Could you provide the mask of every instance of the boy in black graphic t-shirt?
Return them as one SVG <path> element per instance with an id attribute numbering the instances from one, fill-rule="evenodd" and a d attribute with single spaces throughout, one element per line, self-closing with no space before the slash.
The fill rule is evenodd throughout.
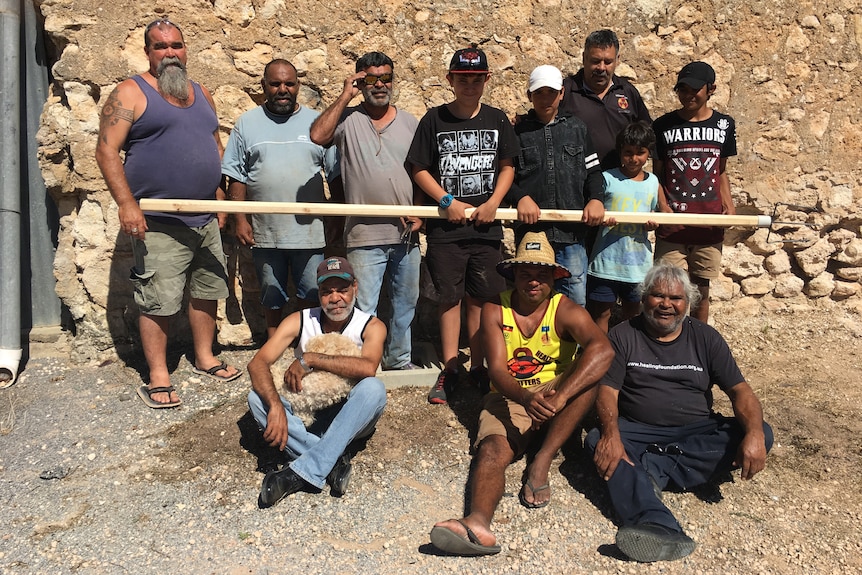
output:
<path id="1" fill-rule="evenodd" d="M 439 295 L 440 326 L 444 368 L 428 396 L 431 403 L 447 403 L 446 395 L 457 382 L 461 307 L 462 299 L 466 304 L 466 319 L 471 352 L 471 375 L 481 387 L 487 385 L 488 378 L 478 331 L 482 304 L 505 289 L 505 283 L 494 270 L 501 257 L 502 224 L 495 220 L 496 211 L 509 189 L 514 178 L 513 159 L 518 154 L 519 146 L 512 127 L 504 111 L 480 103 L 490 73 L 485 53 L 474 47 L 456 51 L 451 61 L 447 78 L 454 92 L 455 101 L 429 110 L 419 123 L 406 161 L 411 164 L 414 181 L 433 202 L 447 211 L 448 220 L 429 219 L 426 224 L 428 246 L 426 260 L 431 278 Z M 478 208 L 467 218 L 464 210 L 471 207 Z"/>
<path id="2" fill-rule="evenodd" d="M 659 198 L 660 210 L 680 213 L 735 214 L 726 167 L 727 158 L 737 154 L 734 118 L 709 108 L 708 101 L 716 90 L 714 69 L 706 62 L 692 62 L 681 68 L 675 88 L 682 108 L 662 116 L 652 124 L 657 138 L 657 156 L 654 162 L 654 171 L 664 186 L 665 196 Z M 688 270 L 691 278 L 701 293 L 701 303 L 692 310 L 692 316 L 704 322 L 708 321 L 710 281 L 719 277 L 724 228 L 718 227 L 663 225 L 656 232 L 655 261 L 665 260 Z"/>

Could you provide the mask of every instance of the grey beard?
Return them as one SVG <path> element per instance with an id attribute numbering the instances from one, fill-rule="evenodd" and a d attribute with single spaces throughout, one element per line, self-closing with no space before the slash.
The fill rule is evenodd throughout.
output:
<path id="1" fill-rule="evenodd" d="M 366 102 L 373 106 L 380 107 L 388 106 L 391 101 L 391 90 L 387 90 L 386 98 L 381 98 L 377 96 L 372 95 L 372 88 L 365 88 L 363 91 L 363 95 Z"/>
<path id="2" fill-rule="evenodd" d="M 336 322 L 343 321 L 349 317 L 355 306 L 355 297 L 343 310 L 343 317 L 339 318 L 333 314 L 328 310 L 324 306 L 322 309 L 323 313 L 332 321 Z"/>
<path id="3" fill-rule="evenodd" d="M 157 82 L 160 93 L 181 100 L 186 100 L 189 95 L 186 67 L 182 64 L 178 58 L 169 58 L 165 57 L 159 64 L 157 71 Z"/>

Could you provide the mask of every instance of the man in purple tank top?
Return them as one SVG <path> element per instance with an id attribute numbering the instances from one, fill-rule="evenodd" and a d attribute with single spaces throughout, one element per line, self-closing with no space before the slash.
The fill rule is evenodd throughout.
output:
<path id="1" fill-rule="evenodd" d="M 142 401 L 151 408 L 175 407 L 181 403 L 171 383 L 165 356 L 171 317 L 180 311 L 187 280 L 190 294 L 188 313 L 194 344 L 194 372 L 221 381 L 232 381 L 242 374 L 213 355 L 217 301 L 228 296 L 226 268 L 218 221 L 212 214 L 143 213 L 138 203 L 141 198 L 222 199 L 220 160 L 224 149 L 218 135 L 218 120 L 211 95 L 203 86 L 189 80 L 186 74 L 187 49 L 179 26 L 167 20 L 157 20 L 148 25 L 144 34 L 149 70 L 122 82 L 111 93 L 102 109 L 96 159 L 117 207 L 121 231 L 131 237 L 135 263 L 131 273 L 135 299 L 141 311 L 139 326 L 143 350 L 149 367 L 149 384 L 137 389 Z"/>

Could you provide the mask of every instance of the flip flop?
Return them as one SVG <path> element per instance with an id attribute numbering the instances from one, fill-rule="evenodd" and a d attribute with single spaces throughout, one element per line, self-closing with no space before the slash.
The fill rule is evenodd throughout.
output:
<path id="1" fill-rule="evenodd" d="M 234 374 L 229 376 L 222 376 L 216 375 L 218 371 L 225 370 L 229 367 L 227 363 L 221 361 L 221 363 L 208 369 L 200 369 L 193 365 L 192 371 L 196 374 L 212 378 L 217 381 L 225 382 L 229 382 L 239 378 L 242 374 L 242 370 L 235 368 L 238 371 Z"/>
<path id="2" fill-rule="evenodd" d="M 530 489 L 534 497 L 539 492 L 549 489 L 549 484 L 545 484 L 536 488 L 534 488 L 530 480 L 527 480 L 522 487 L 521 491 L 519 493 L 519 499 L 522 505 L 527 508 L 534 509 L 542 508 L 548 505 L 550 501 L 550 499 L 539 503 L 531 502 L 526 499 L 524 491 L 524 487 Z"/>
<path id="3" fill-rule="evenodd" d="M 438 526 L 433 527 L 430 533 L 430 538 L 433 545 L 443 551 L 454 555 L 465 556 L 481 556 L 497 554 L 501 551 L 501 547 L 498 545 L 489 546 L 481 544 L 478 538 L 472 530 L 461 520 L 456 520 L 466 529 L 467 539 L 461 536 L 449 529 Z"/>
<path id="4" fill-rule="evenodd" d="M 137 390 L 138 395 L 147 406 L 154 409 L 169 408 L 176 407 L 182 404 L 182 401 L 178 399 L 177 401 L 163 403 L 153 400 L 151 396 L 155 393 L 167 393 L 169 394 L 176 390 L 173 386 L 150 388 L 146 385 L 142 385 Z"/>

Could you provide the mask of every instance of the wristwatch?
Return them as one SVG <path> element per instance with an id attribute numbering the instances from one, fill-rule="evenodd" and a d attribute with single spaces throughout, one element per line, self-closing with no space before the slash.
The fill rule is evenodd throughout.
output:
<path id="1" fill-rule="evenodd" d="M 452 195 L 447 193 L 439 200 L 439 207 L 444 209 L 449 207 L 454 199 Z"/>

